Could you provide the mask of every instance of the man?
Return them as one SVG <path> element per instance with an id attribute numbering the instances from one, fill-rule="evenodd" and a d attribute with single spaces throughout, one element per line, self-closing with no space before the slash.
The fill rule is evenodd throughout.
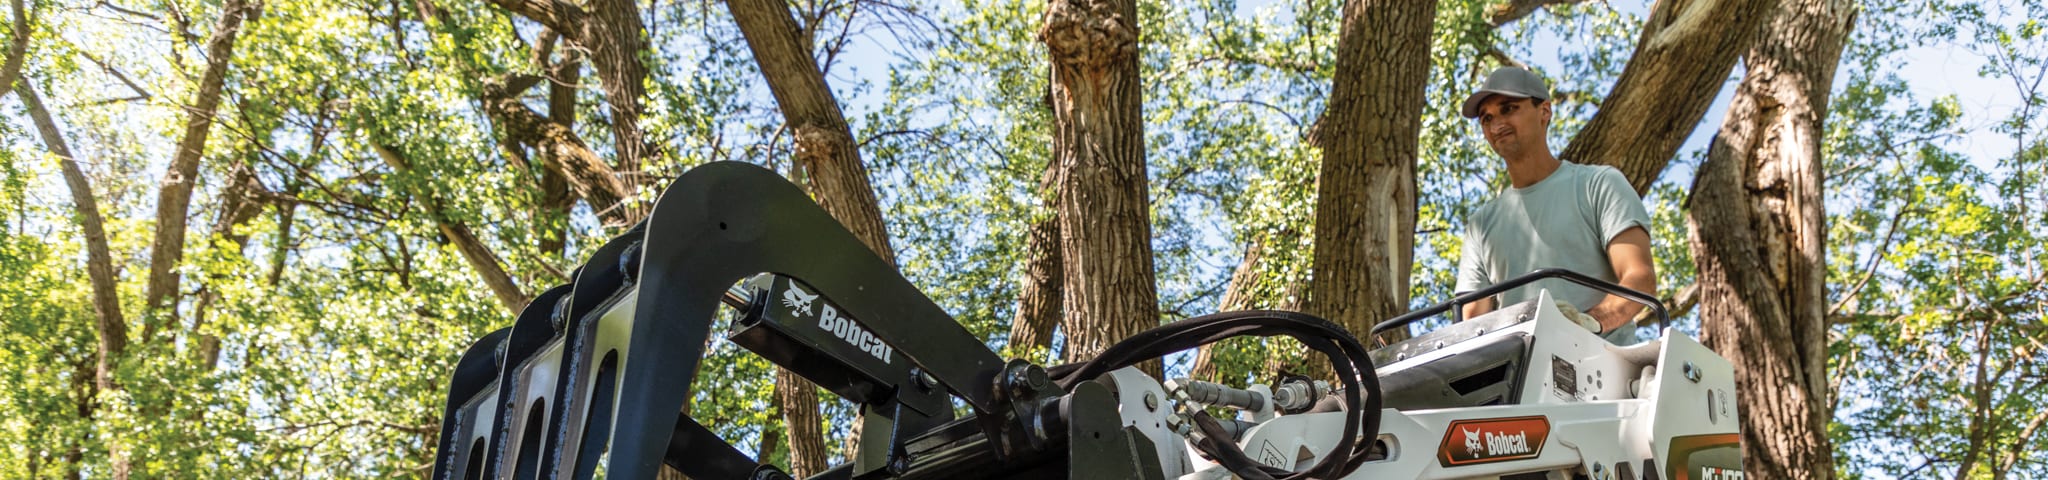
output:
<path id="1" fill-rule="evenodd" d="M 1474 291 L 1541 268 L 1563 268 L 1646 292 L 1657 291 L 1647 229 L 1651 221 L 1641 201 L 1624 176 L 1614 167 L 1584 165 L 1556 159 L 1547 142 L 1547 130 L 1553 114 L 1547 87 L 1535 74 L 1519 68 L 1505 67 L 1491 73 L 1482 87 L 1463 102 L 1462 116 L 1476 119 L 1491 149 L 1503 159 L 1511 186 L 1468 216 L 1456 285 L 1459 292 Z M 1466 319 L 1494 310 L 1499 302 L 1511 304 L 1533 299 L 1541 288 L 1573 306 L 1592 306 L 1584 313 L 1597 323 L 1597 332 L 1619 346 L 1637 343 L 1631 320 L 1643 307 L 1626 299 L 1562 280 L 1544 280 L 1462 307 Z"/>

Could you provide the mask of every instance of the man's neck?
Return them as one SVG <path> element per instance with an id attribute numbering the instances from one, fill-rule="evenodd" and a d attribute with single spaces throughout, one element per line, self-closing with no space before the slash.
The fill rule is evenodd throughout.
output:
<path id="1" fill-rule="evenodd" d="M 1547 147 L 1542 147 L 1526 155 L 1506 158 L 1507 173 L 1514 188 L 1526 188 L 1541 182 L 1557 170 L 1561 165 L 1561 161 L 1552 154 Z"/>

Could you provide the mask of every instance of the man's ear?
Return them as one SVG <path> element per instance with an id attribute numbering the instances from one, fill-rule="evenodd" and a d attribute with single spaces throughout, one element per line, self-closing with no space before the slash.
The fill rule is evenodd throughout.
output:
<path id="1" fill-rule="evenodd" d="M 1544 124 L 1547 125 L 1551 122 L 1553 114 L 1552 107 L 1553 101 L 1544 100 L 1546 101 L 1539 101 L 1538 106 L 1540 110 Z"/>

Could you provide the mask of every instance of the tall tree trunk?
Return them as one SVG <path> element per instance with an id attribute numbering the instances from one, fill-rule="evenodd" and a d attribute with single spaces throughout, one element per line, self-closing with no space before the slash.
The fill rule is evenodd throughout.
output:
<path id="1" fill-rule="evenodd" d="M 82 228 L 88 255 L 87 267 L 100 337 L 94 380 L 96 388 L 103 391 L 114 388 L 112 370 L 127 345 L 126 323 L 118 300 L 118 287 L 102 215 L 90 182 L 79 166 L 64 137 L 32 85 L 23 80 L 17 89 L 47 149 L 58 158 L 62 172 L 73 199 L 76 218 Z"/>
<path id="2" fill-rule="evenodd" d="M 76 219 L 81 226 L 88 257 L 87 267 L 96 318 L 96 328 L 99 338 L 93 373 L 93 388 L 80 400 L 79 413 L 82 420 L 91 423 L 95 409 L 97 393 L 117 390 L 119 386 L 114 377 L 114 369 L 124 355 L 128 342 L 125 319 L 121 310 L 113 263 L 101 213 L 89 179 L 85 176 L 62 133 L 29 81 L 19 81 L 16 89 L 40 136 L 49 152 L 58 158 L 61 170 L 74 203 Z M 127 469 L 126 450 L 115 445 L 107 445 L 113 453 L 115 478 L 125 478 Z M 76 474 L 77 460 L 70 461 Z"/>
<path id="3" fill-rule="evenodd" d="M 1062 296 L 1066 362 L 1092 358 L 1113 343 L 1158 324 L 1159 319 L 1150 230 L 1148 187 L 1137 42 L 1139 31 L 1136 0 L 1050 0 L 1037 38 L 1049 46 L 1054 132 L 1050 172 L 1063 266 Z M 1160 371 L 1155 361 L 1144 367 L 1156 376 Z"/>
<path id="4" fill-rule="evenodd" d="M 1696 177 L 1690 206 L 1691 246 L 1698 265 L 1703 342 L 1735 363 L 1746 472 L 1756 479 L 1832 479 L 1835 468 L 1827 427 L 1832 414 L 1825 370 L 1828 353 L 1825 283 L 1825 218 L 1823 210 L 1823 164 L 1820 153 L 1831 82 L 1853 21 L 1855 5 L 1849 0 L 1792 0 L 1771 21 L 1745 57 L 1746 75 Z"/>
<path id="5" fill-rule="evenodd" d="M 1685 1 L 1669 0 L 1656 2 L 1625 68 L 1595 115 L 1567 146 L 1560 157 L 1574 162 L 1611 165 L 1621 170 L 1639 193 L 1647 191 L 1700 122 L 1733 67 L 1737 55 L 1750 46 L 1760 24 L 1768 18 L 1779 0 L 1743 0 Z"/>
<path id="6" fill-rule="evenodd" d="M 1307 311 L 1333 321 L 1363 338 L 1374 323 L 1407 311 L 1416 215 L 1415 172 L 1436 2 L 1409 0 L 1348 0 L 1343 8 L 1333 88 L 1319 137 L 1324 156 L 1318 180 L 1313 265 Z M 1326 373 L 1327 364 L 1311 361 L 1311 372 Z"/>
<path id="7" fill-rule="evenodd" d="M 1063 280 L 1062 260 L 1059 247 L 1060 235 L 1057 217 L 1046 216 L 1030 222 L 1027 235 L 1025 270 L 1019 293 L 1020 302 L 1012 326 L 1009 344 L 1014 355 L 1028 355 L 1032 352 L 1049 351 L 1054 330 L 1063 314 L 1060 284 Z M 1029 360 L 1047 362 L 1051 358 L 1036 357 Z"/>
<path id="8" fill-rule="evenodd" d="M 846 120 L 815 59 L 807 47 L 811 42 L 802 37 L 785 0 L 729 0 L 727 4 L 743 34 L 795 140 L 797 162 L 809 172 L 807 179 L 819 204 L 872 250 L 894 265 L 894 257 L 877 200 Z"/>
<path id="9" fill-rule="evenodd" d="M 244 20 L 257 14 L 260 4 L 241 0 L 225 0 L 217 27 L 206 44 L 207 63 L 193 100 L 186 108 L 187 116 L 183 134 L 177 146 L 169 168 L 161 180 L 156 214 L 157 230 L 151 249 L 151 261 L 145 297 L 144 325 L 141 341 L 149 343 L 161 321 L 156 319 L 159 309 L 175 306 L 179 279 L 173 270 L 183 257 L 190 199 L 197 180 L 199 162 L 203 156 L 232 55 L 234 43 Z"/>
<path id="10" fill-rule="evenodd" d="M 808 46 L 813 42 L 801 34 L 785 0 L 727 0 L 727 6 L 740 29 L 796 142 L 795 163 L 808 172 L 808 188 L 821 207 L 882 259 L 892 265 L 896 263 L 879 205 L 844 115 Z M 782 399 L 792 475 L 801 478 L 820 472 L 827 466 L 815 385 L 778 366 L 776 396 Z M 859 422 L 855 424 L 854 435 L 861 435 Z"/>
<path id="11" fill-rule="evenodd" d="M 829 456 L 823 437 L 823 418 L 818 409 L 819 399 L 813 384 L 796 373 L 777 367 L 776 376 L 775 399 L 781 410 L 787 433 L 786 439 L 789 452 L 789 473 L 795 478 L 805 478 L 823 471 L 828 467 L 827 460 Z"/>

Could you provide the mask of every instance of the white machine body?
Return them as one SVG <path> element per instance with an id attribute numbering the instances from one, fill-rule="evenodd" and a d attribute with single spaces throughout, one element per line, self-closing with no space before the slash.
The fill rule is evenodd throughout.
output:
<path id="1" fill-rule="evenodd" d="M 1496 330 L 1468 332 L 1470 337 L 1424 347 L 1376 369 L 1382 379 L 1435 375 L 1428 365 L 1455 361 L 1469 363 L 1476 356 L 1514 357 L 1464 379 L 1441 379 L 1443 392 L 1420 392 L 1458 398 L 1460 390 L 1490 389 L 1507 392 L 1480 405 L 1431 408 L 1426 401 L 1381 410 L 1379 438 L 1385 457 L 1362 464 L 1348 479 L 1739 480 L 1742 474 L 1732 365 L 1687 335 L 1666 327 L 1657 339 L 1630 346 L 1616 346 L 1564 316 L 1545 291 L 1537 299 L 1467 321 L 1476 325 L 1500 325 Z M 1263 411 L 1242 411 L 1239 420 L 1256 424 L 1239 436 L 1237 444 L 1254 460 L 1282 469 L 1299 470 L 1319 462 L 1337 444 L 1344 425 L 1343 411 L 1274 415 L 1268 386 L 1254 385 L 1244 390 L 1267 396 Z M 1233 475 L 1191 448 L 1165 402 L 1171 394 L 1158 382 L 1131 368 L 1112 372 L 1126 424 L 1149 437 L 1158 448 L 1165 478 L 1187 480 L 1226 479 Z"/>

